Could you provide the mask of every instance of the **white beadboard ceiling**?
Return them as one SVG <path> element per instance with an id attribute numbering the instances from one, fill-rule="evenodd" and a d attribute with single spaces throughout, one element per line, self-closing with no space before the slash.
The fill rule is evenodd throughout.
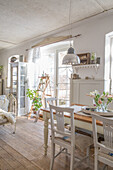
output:
<path id="1" fill-rule="evenodd" d="M 69 24 L 69 0 L 0 0 L 0 49 L 5 48 L 16 45 L 24 41 L 29 40 L 38 36 L 49 32 L 65 26 Z M 71 22 L 73 23 L 102 12 L 113 8 L 113 0 L 71 0 L 72 4 L 71 13 Z"/>

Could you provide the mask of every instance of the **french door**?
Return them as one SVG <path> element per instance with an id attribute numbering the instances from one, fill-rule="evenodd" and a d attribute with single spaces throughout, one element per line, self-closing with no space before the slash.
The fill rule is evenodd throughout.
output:
<path id="1" fill-rule="evenodd" d="M 56 49 L 52 51 L 46 50 L 45 51 L 43 46 L 41 49 L 41 56 L 38 60 L 38 65 L 37 70 L 39 75 L 41 75 L 43 72 L 48 74 L 50 76 L 50 80 L 51 92 L 49 87 L 47 88 L 46 93 L 56 97 L 58 98 L 58 105 L 69 105 L 70 103 L 69 99 L 70 97 L 70 79 L 72 71 L 72 66 L 66 65 L 62 65 L 62 62 L 63 58 L 67 53 L 67 47 L 64 49 L 56 50 Z"/>
<path id="2" fill-rule="evenodd" d="M 59 104 L 60 105 L 65 105 L 69 106 L 70 102 L 69 100 L 70 96 L 70 78 L 72 71 L 72 66 L 64 65 L 62 63 L 63 57 L 67 54 L 67 50 L 68 49 L 64 50 L 57 51 L 56 56 L 56 88 L 57 86 L 56 91 L 56 97 L 58 98 Z"/>

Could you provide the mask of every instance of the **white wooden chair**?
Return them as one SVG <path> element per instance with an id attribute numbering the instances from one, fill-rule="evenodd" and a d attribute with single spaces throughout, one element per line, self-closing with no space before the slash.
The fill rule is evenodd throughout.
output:
<path id="1" fill-rule="evenodd" d="M 15 134 L 16 130 L 16 118 L 17 114 L 16 116 L 17 110 L 17 108 L 16 99 L 13 94 L 10 94 L 6 97 L 5 95 L 1 95 L 0 104 L 0 109 L 4 110 L 5 111 L 9 111 L 6 113 L 11 112 L 9 113 L 13 115 L 11 116 L 13 116 L 15 120 L 13 133 Z M 0 117 L 0 125 L 4 125 L 3 126 L 6 124 L 10 123 L 7 118 L 3 117 L 5 118 Z"/>
<path id="2" fill-rule="evenodd" d="M 107 118 L 97 115 L 92 115 L 93 131 L 94 144 L 95 150 L 95 161 L 94 165 L 95 165 L 94 169 L 97 170 L 99 170 L 98 161 L 102 162 L 106 165 L 113 167 L 113 123 L 113 119 Z M 98 141 L 97 133 L 97 129 L 96 120 L 98 120 L 102 122 L 103 124 L 103 130 L 104 138 L 104 142 L 100 143 Z M 109 155 L 111 155 L 112 153 L 112 156 Z"/>
<path id="3" fill-rule="evenodd" d="M 49 106 L 50 104 L 56 106 L 57 106 L 57 98 L 55 97 L 46 97 L 45 100 L 45 108 L 49 108 Z M 47 128 L 51 129 L 51 127 L 50 118 L 49 120 L 48 124 L 49 122 L 49 127 Z M 55 126 L 57 123 L 55 119 L 54 122 Z"/>
<path id="4" fill-rule="evenodd" d="M 49 108 L 49 104 L 57 106 L 57 100 L 59 100 L 55 97 L 48 97 L 46 98 L 45 99 L 45 108 Z"/>
<path id="5" fill-rule="evenodd" d="M 51 149 L 52 153 L 51 158 L 50 170 L 54 169 L 53 168 L 54 159 L 63 151 L 68 149 L 69 150 L 71 154 L 70 169 L 71 170 L 75 169 L 74 168 L 74 164 L 75 150 L 75 145 L 76 147 L 76 148 L 83 149 L 83 150 L 86 149 L 87 151 L 87 155 L 80 161 L 86 160 L 84 159 L 89 158 L 89 149 L 93 142 L 92 138 L 83 135 L 77 134 L 75 134 L 74 117 L 74 109 L 72 108 L 66 108 L 58 107 L 51 105 L 50 106 L 50 110 L 51 128 L 51 136 L 52 134 Z M 71 130 L 69 132 L 64 126 L 64 114 L 67 113 L 70 115 Z M 56 144 L 63 148 L 59 153 L 55 155 L 55 144 Z M 54 122 L 54 118 L 56 117 L 57 124 L 55 126 Z M 54 113 L 55 110 L 55 115 Z"/>

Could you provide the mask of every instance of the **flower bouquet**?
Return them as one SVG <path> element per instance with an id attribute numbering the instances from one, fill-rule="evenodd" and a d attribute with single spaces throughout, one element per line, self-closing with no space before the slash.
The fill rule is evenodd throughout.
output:
<path id="1" fill-rule="evenodd" d="M 113 95 L 111 95 L 107 92 L 104 92 L 101 94 L 96 90 L 92 92 L 90 92 L 89 96 L 93 97 L 93 104 L 97 109 L 97 111 L 102 111 L 106 112 L 107 110 L 107 106 L 108 108 L 109 103 L 111 103 L 113 99 Z"/>

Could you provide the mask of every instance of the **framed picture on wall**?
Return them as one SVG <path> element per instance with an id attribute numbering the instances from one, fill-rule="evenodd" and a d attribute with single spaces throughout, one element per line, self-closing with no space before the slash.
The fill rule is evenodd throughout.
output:
<path id="1" fill-rule="evenodd" d="M 90 64 L 90 53 L 83 53 L 81 54 L 76 54 L 79 56 L 80 60 L 80 64 Z"/>

